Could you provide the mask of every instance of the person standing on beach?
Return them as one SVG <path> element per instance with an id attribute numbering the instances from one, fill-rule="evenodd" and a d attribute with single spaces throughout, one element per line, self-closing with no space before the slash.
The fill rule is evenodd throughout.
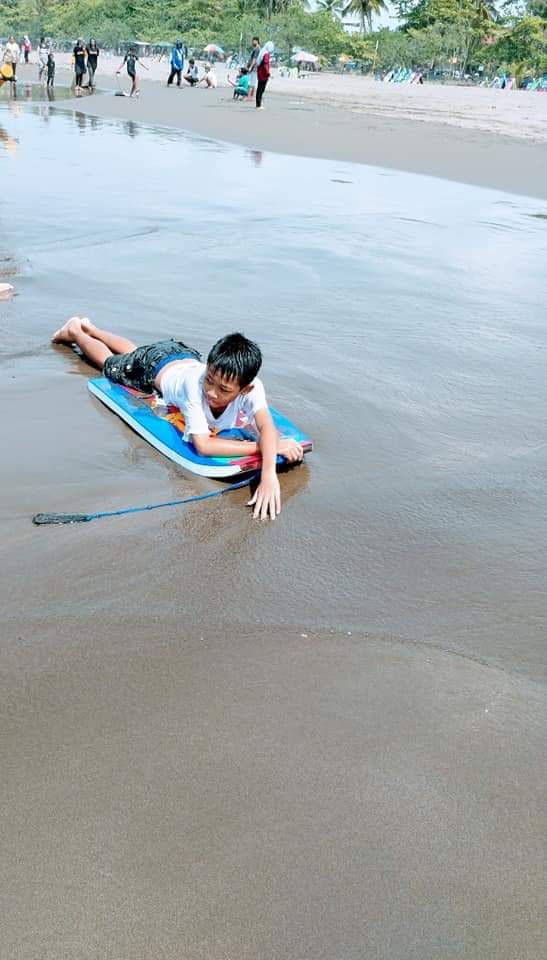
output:
<path id="1" fill-rule="evenodd" d="M 8 40 L 5 47 L 3 61 L 5 64 L 11 66 L 12 70 L 11 82 L 14 83 L 17 81 L 16 73 L 16 69 L 19 57 L 20 48 L 13 35 L 11 35 Z"/>
<path id="2" fill-rule="evenodd" d="M 85 49 L 83 38 L 79 38 L 73 50 L 73 59 L 75 75 L 75 96 L 81 96 L 83 77 L 86 71 L 86 47 Z"/>
<path id="3" fill-rule="evenodd" d="M 48 91 L 52 91 L 54 86 L 55 76 L 55 61 L 54 54 L 51 48 L 48 53 L 47 62 L 47 85 Z"/>
<path id="4" fill-rule="evenodd" d="M 180 87 L 182 79 L 182 73 L 184 66 L 184 48 L 182 41 L 178 40 L 172 50 L 170 57 L 170 73 L 167 82 L 167 86 L 171 86 L 176 76 L 177 86 Z"/>
<path id="5" fill-rule="evenodd" d="M 32 49 L 32 44 L 28 36 L 29 35 L 24 35 L 22 47 L 24 56 L 24 63 L 27 64 L 29 63 L 29 56 Z"/>
<path id="6" fill-rule="evenodd" d="M 88 83 L 90 90 L 95 91 L 95 84 L 94 79 L 98 63 L 99 49 L 95 38 L 90 38 L 89 44 L 86 49 L 88 77 Z"/>
<path id="7" fill-rule="evenodd" d="M 46 79 L 49 48 L 45 37 L 41 37 L 38 46 L 38 78 L 40 83 L 44 83 Z"/>
<path id="8" fill-rule="evenodd" d="M 261 50 L 257 59 L 257 78 L 258 80 L 256 92 L 256 108 L 260 110 L 264 109 L 262 102 L 263 97 L 270 75 L 270 56 L 274 48 L 274 43 L 269 40 Z"/>
<path id="9" fill-rule="evenodd" d="M 147 70 L 149 69 L 140 60 L 134 47 L 130 47 L 125 56 L 120 67 L 117 71 L 117 75 L 119 75 L 124 65 L 126 65 L 127 73 L 131 80 L 130 97 L 139 97 L 138 80 L 136 70 L 137 63 L 140 63 Z"/>
<path id="10" fill-rule="evenodd" d="M 248 99 L 253 100 L 254 99 L 257 87 L 257 61 L 260 51 L 260 41 L 258 36 L 254 36 L 252 39 L 252 46 L 247 67 L 247 75 L 249 79 L 249 90 Z"/>

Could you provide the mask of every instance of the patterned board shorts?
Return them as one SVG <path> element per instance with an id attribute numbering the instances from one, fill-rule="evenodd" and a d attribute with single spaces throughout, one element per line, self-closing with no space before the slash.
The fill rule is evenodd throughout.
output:
<path id="1" fill-rule="evenodd" d="M 192 359 L 201 360 L 201 354 L 181 341 L 171 339 L 137 347 L 134 351 L 126 354 L 114 355 L 108 357 L 103 366 L 103 373 L 110 381 L 147 393 L 154 393 L 154 380 L 162 366 L 167 362 L 177 359 Z"/>

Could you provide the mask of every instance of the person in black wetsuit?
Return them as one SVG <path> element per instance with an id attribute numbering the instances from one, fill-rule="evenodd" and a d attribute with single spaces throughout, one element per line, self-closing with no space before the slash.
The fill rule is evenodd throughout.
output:
<path id="1" fill-rule="evenodd" d="M 84 44 L 83 38 L 79 38 L 73 50 L 73 58 L 75 74 L 75 90 L 76 96 L 80 96 L 82 91 L 82 84 L 84 75 L 86 72 L 86 50 Z"/>
<path id="2" fill-rule="evenodd" d="M 86 49 L 87 59 L 88 83 L 90 90 L 95 90 L 95 85 L 94 78 L 96 73 L 99 53 L 99 49 L 95 38 L 91 38 Z"/>
<path id="3" fill-rule="evenodd" d="M 51 89 L 53 88 L 55 80 L 55 60 L 53 51 L 50 49 L 48 53 L 47 62 L 47 87 Z"/>
<path id="4" fill-rule="evenodd" d="M 131 79 L 131 86 L 130 95 L 131 97 L 139 95 L 138 86 L 138 79 L 136 73 L 136 66 L 139 62 L 145 69 L 149 69 L 140 60 L 134 47 L 130 47 L 125 56 L 120 67 L 117 71 L 117 75 L 119 75 L 124 65 L 126 65 L 128 75 Z"/>

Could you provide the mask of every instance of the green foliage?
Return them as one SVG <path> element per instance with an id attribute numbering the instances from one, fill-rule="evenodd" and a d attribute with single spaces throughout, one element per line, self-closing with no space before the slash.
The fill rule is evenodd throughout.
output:
<path id="1" fill-rule="evenodd" d="M 383 28 L 371 33 L 372 15 L 387 7 L 386 0 L 304 0 L 0 0 L 0 35 L 28 33 L 35 41 L 42 33 L 58 40 L 73 40 L 78 36 L 96 36 L 102 46 L 113 46 L 136 39 L 152 42 L 174 42 L 178 37 L 197 50 L 214 41 L 229 51 L 248 50 L 252 35 L 259 35 L 262 41 L 273 40 L 280 55 L 287 61 L 296 45 L 310 51 L 325 61 L 335 62 L 341 54 L 383 70 L 399 66 L 430 68 L 442 65 L 471 69 L 482 63 L 492 70 L 509 69 L 516 75 L 547 70 L 547 0 L 508 0 L 495 6 L 493 0 L 389 0 L 401 18 L 401 29 Z M 361 36 L 344 33 L 339 15 L 350 10 L 359 14 L 363 28 Z"/>
<path id="2" fill-rule="evenodd" d="M 513 64 L 528 66 L 532 72 L 542 72 L 547 69 L 547 22 L 538 17 L 527 16 L 503 33 L 489 51 L 489 57 L 495 62 L 507 67 Z"/>
<path id="3" fill-rule="evenodd" d="M 435 23 L 458 24 L 480 31 L 482 27 L 487 28 L 497 19 L 497 12 L 493 0 L 419 0 L 415 3 L 408 3 L 406 1 L 397 5 L 405 29 L 421 29 Z"/>

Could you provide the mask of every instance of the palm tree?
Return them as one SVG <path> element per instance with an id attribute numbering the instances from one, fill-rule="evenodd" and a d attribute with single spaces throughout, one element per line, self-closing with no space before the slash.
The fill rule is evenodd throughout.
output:
<path id="1" fill-rule="evenodd" d="M 343 11 L 344 15 L 348 13 L 357 13 L 360 20 L 361 34 L 367 31 L 372 32 L 372 16 L 379 13 L 383 10 L 387 9 L 387 3 L 383 0 L 349 0 Z"/>
<path id="2" fill-rule="evenodd" d="M 496 21 L 499 17 L 499 15 L 494 0 L 475 0 L 475 9 L 476 19 L 483 22 L 488 22 Z"/>
<path id="3" fill-rule="evenodd" d="M 285 12 L 296 0 L 257 0 L 257 7 L 260 13 L 270 20 L 273 14 Z"/>
<path id="4" fill-rule="evenodd" d="M 343 14 L 344 10 L 344 4 L 345 0 L 318 0 L 317 9 L 321 11 L 330 13 L 334 20 L 335 19 Z"/>

